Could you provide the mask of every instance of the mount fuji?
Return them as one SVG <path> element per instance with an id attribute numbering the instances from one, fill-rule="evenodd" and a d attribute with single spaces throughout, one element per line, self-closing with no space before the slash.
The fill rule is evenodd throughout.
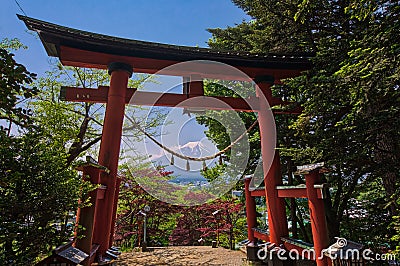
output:
<path id="1" fill-rule="evenodd" d="M 172 175 L 176 177 L 172 182 L 192 182 L 201 181 L 203 182 L 207 180 L 201 175 L 201 171 L 203 167 L 203 161 L 194 161 L 182 159 L 176 156 L 173 156 L 174 165 L 171 164 L 172 155 L 164 150 L 160 156 L 154 156 L 154 159 L 150 158 L 155 165 L 159 165 L 164 166 L 166 171 L 173 171 Z M 209 141 L 196 141 L 194 142 L 189 142 L 183 145 L 177 147 L 171 148 L 176 152 L 184 156 L 188 156 L 198 158 L 209 156 L 218 152 L 217 148 Z M 213 167 L 217 161 L 217 158 L 212 160 L 207 160 L 206 163 L 207 167 Z M 187 162 L 189 162 L 190 169 L 187 171 Z"/>

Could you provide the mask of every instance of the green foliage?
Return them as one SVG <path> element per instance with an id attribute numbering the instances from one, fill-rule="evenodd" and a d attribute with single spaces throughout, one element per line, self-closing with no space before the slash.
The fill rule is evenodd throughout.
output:
<path id="1" fill-rule="evenodd" d="M 348 208 L 345 211 L 342 224 L 342 235 L 355 241 L 368 244 L 372 248 L 379 248 L 379 246 L 385 246 L 387 242 L 392 236 L 394 232 L 392 228 L 389 228 L 391 221 L 387 208 L 385 208 L 386 202 L 384 190 L 379 182 L 373 181 L 368 182 L 364 182 L 357 188 L 361 191 L 357 197 L 350 200 Z M 360 228 L 361 232 L 358 230 L 354 230 L 354 228 Z M 364 233 L 368 231 L 368 235 Z"/>
<path id="2" fill-rule="evenodd" d="M 225 169 L 225 165 L 223 164 L 218 164 L 211 168 L 205 169 L 202 171 L 201 172 L 202 176 L 207 179 L 208 182 L 211 182 L 218 178 L 224 171 Z"/>
<path id="3" fill-rule="evenodd" d="M 67 160 L 68 166 L 86 151 L 95 151 L 94 147 L 100 141 L 105 105 L 93 103 L 83 103 L 65 102 L 59 100 L 60 90 L 62 86 L 68 86 L 82 88 L 94 88 L 108 83 L 109 79 L 109 75 L 103 70 L 66 67 L 58 65 L 51 70 L 46 72 L 46 76 L 38 78 L 36 85 L 41 91 L 36 100 L 31 103 L 31 107 L 35 110 L 34 115 L 36 123 L 42 125 L 46 130 L 48 135 L 52 137 L 52 141 L 57 142 L 66 148 L 69 155 Z"/>
<path id="4" fill-rule="evenodd" d="M 207 111 L 207 116 L 197 116 L 196 118 L 197 122 L 207 126 L 205 133 L 208 138 L 213 141 L 219 150 L 223 150 L 233 142 L 236 140 L 231 131 L 225 126 L 230 125 L 232 120 L 230 120 L 232 111 Z M 204 85 L 204 91 L 206 96 L 214 96 L 237 97 L 246 98 L 251 96 L 255 96 L 255 90 L 251 83 L 246 82 L 228 81 L 219 81 L 207 80 Z M 260 156 L 259 143 L 259 135 L 258 126 L 255 126 L 247 135 L 250 146 L 249 153 L 250 160 L 246 168 L 246 173 L 251 172 L 257 164 Z M 254 113 L 246 112 L 238 112 L 238 116 L 243 120 L 245 131 L 253 124 L 256 119 L 256 115 Z M 208 175 L 213 180 L 220 174 L 223 172 L 220 166 L 214 169 L 208 169 L 204 174 Z M 230 160 L 232 149 L 229 149 L 224 155 Z M 236 145 L 237 146 L 241 145 L 239 141 Z"/>
<path id="5" fill-rule="evenodd" d="M 391 239 L 395 244 L 395 248 L 394 252 L 398 257 L 400 254 L 400 215 L 396 216 L 393 216 L 393 220 L 389 228 L 394 230 L 394 233 Z M 392 196 L 392 200 L 396 201 L 396 202 L 399 207 L 400 203 L 400 189 L 398 189 L 398 191 Z"/>
<path id="6" fill-rule="evenodd" d="M 366 241 L 363 228 L 370 228 L 368 236 L 372 244 L 389 243 L 395 226 L 386 231 L 393 215 L 397 216 L 400 211 L 399 204 L 391 199 L 399 187 L 397 180 L 400 172 L 399 163 L 400 116 L 399 103 L 399 47 L 398 40 L 400 8 L 397 1 L 290 1 L 265 1 L 233 0 L 235 4 L 244 9 L 254 20 L 240 24 L 233 28 L 209 30 L 214 36 L 209 42 L 210 47 L 217 49 L 234 49 L 266 54 L 276 52 L 293 53 L 291 52 L 314 53 L 312 69 L 297 78 L 285 80 L 285 84 L 273 87 L 273 94 L 284 99 L 297 101 L 302 104 L 304 111 L 298 118 L 276 116 L 279 148 L 283 156 L 282 161 L 289 171 L 292 159 L 295 165 L 319 161 L 325 161 L 327 165 L 332 166 L 332 171 L 325 176 L 332 187 L 332 198 L 326 201 L 327 215 L 331 237 L 343 234 L 350 236 L 355 240 Z M 346 216 L 346 212 L 357 205 L 360 210 L 367 210 L 368 214 L 365 218 L 359 219 L 355 216 Z M 209 136 L 218 136 L 224 133 L 221 128 L 215 126 L 210 129 Z M 225 143 L 221 138 L 213 138 L 219 144 Z"/>
<path id="7" fill-rule="evenodd" d="M 311 28 L 308 24 L 304 27 L 295 21 L 294 17 L 297 10 L 297 1 L 272 1 L 234 0 L 233 2 L 247 12 L 254 20 L 247 22 L 243 22 L 235 27 L 229 27 L 226 29 L 208 29 L 213 34 L 213 38 L 209 40 L 210 47 L 221 50 L 228 50 L 247 51 L 260 54 L 277 53 L 294 53 L 306 51 L 313 52 L 314 50 L 311 33 Z"/>
<path id="8" fill-rule="evenodd" d="M 17 40 L 4 39 L 1 44 L 0 53 L 1 58 L 0 63 L 0 117 L 2 125 L 0 133 L 0 265 L 26 265 L 33 264 L 38 256 L 47 255 L 49 251 L 70 237 L 73 227 L 70 219 L 76 209 L 81 185 L 80 177 L 66 166 L 66 158 L 65 147 L 51 137 L 45 129 L 38 124 L 27 105 L 26 100 L 36 97 L 39 92 L 32 83 L 36 75 L 27 71 L 25 67 L 14 60 L 13 55 L 8 50 L 17 49 L 24 46 Z M 17 125 L 19 130 L 12 130 L 12 124 Z"/>
<path id="9" fill-rule="evenodd" d="M 72 171 L 65 167 L 66 155 L 62 146 L 53 145 L 40 131 L 33 131 L 17 137 L 7 137 L 4 132 L 0 131 L 1 136 L 0 151 L 0 210 L 2 214 L 0 218 L 0 260 L 2 265 L 26 265 L 32 263 L 38 255 L 47 253 L 55 246 L 68 239 L 71 234 L 72 226 L 68 227 L 66 223 L 70 212 L 76 210 L 79 194 L 80 178 Z"/>
<path id="10" fill-rule="evenodd" d="M 0 44 L 0 48 L 4 49 L 8 51 L 13 50 L 17 50 L 22 48 L 23 49 L 27 49 L 28 47 L 22 44 L 19 40 L 20 39 L 15 38 L 11 39 L 7 38 L 5 38 L 1 40 Z"/>
<path id="11" fill-rule="evenodd" d="M 23 100 L 30 98 L 38 92 L 36 87 L 30 87 L 29 84 L 36 78 L 36 74 L 31 73 L 22 65 L 16 62 L 13 58 L 14 55 L 5 49 L 0 48 L 0 121 L 3 125 L 1 125 L 0 129 L 4 130 L 5 129 L 10 133 L 12 124 L 17 124 L 18 126 L 25 127 L 29 124 L 29 114 L 31 111 L 25 108 L 22 103 Z M 2 43 L 1 47 L 8 47 Z M 8 128 L 3 127 L 4 124 L 7 124 Z"/>

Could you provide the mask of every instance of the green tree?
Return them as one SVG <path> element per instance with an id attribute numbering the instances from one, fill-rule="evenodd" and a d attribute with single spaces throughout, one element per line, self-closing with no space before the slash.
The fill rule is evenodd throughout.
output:
<path id="1" fill-rule="evenodd" d="M 393 218 L 393 222 L 391 225 L 394 229 L 395 230 L 395 234 L 392 236 L 391 240 L 395 242 L 393 243 L 397 243 L 396 246 L 394 253 L 398 255 L 400 254 L 400 216 L 394 216 Z M 399 191 L 394 195 L 393 199 L 396 200 L 397 200 L 397 204 L 400 204 L 400 196 L 399 198 L 400 191 Z"/>
<path id="2" fill-rule="evenodd" d="M 284 159 L 299 164 L 320 161 L 325 161 L 333 170 L 325 176 L 333 188 L 332 199 L 327 201 L 327 216 L 332 237 L 340 234 L 340 226 L 346 210 L 350 207 L 350 201 L 357 198 L 360 192 L 377 189 L 377 187 L 365 185 L 375 182 L 383 188 L 386 194 L 383 200 L 389 204 L 389 209 L 380 209 L 384 219 L 376 233 L 371 232 L 371 239 L 375 238 L 372 234 L 382 234 L 390 220 L 390 216 L 399 213 L 399 205 L 389 200 L 398 187 L 395 181 L 399 175 L 399 103 L 398 58 L 399 46 L 395 36 L 399 29 L 399 10 L 397 1 L 345 1 L 341 0 L 312 2 L 308 1 L 260 1 L 236 0 L 232 1 L 254 18 L 251 22 L 245 22 L 233 28 L 209 30 L 214 36 L 209 42 L 210 47 L 217 49 L 241 49 L 263 54 L 276 52 L 291 53 L 313 53 L 313 67 L 298 78 L 286 80 L 284 85 L 274 87 L 274 95 L 301 103 L 304 109 L 303 114 L 296 119 L 276 118 L 278 127 L 278 140 Z M 353 229 L 353 240 L 361 239 L 363 234 L 361 230 Z M 373 222 L 374 216 L 370 215 L 369 223 Z M 380 197 L 369 199 L 378 202 Z M 358 208 L 369 208 L 365 205 Z M 211 135 L 219 135 L 216 131 Z"/>
<path id="3" fill-rule="evenodd" d="M 23 127 L 28 126 L 30 118 L 29 114 L 30 110 L 26 109 L 23 104 L 23 101 L 32 97 L 38 92 L 36 87 L 30 87 L 29 84 L 36 78 L 36 74 L 29 72 L 23 65 L 16 62 L 13 57 L 14 55 L 10 51 L 23 46 L 18 40 L 14 39 L 13 40 L 3 39 L 0 44 L 0 125 L 1 129 L 6 129 L 9 136 L 11 132 L 13 124 Z"/>
<path id="4" fill-rule="evenodd" d="M 103 70 L 68 67 L 64 67 L 59 64 L 51 70 L 46 72 L 45 77 L 40 77 L 36 83 L 41 92 L 36 101 L 32 102 L 32 108 L 35 110 L 34 115 L 36 122 L 45 128 L 52 141 L 57 142 L 66 148 L 68 153 L 67 164 L 69 165 L 85 152 L 91 149 L 92 153 L 96 153 L 96 145 L 101 139 L 101 135 L 104 111 L 104 105 L 96 103 L 77 103 L 59 100 L 60 92 L 62 86 L 68 86 L 82 88 L 96 88 L 109 82 L 109 75 Z"/>
<path id="5" fill-rule="evenodd" d="M 73 227 L 67 228 L 65 223 L 69 213 L 76 210 L 79 196 L 80 179 L 77 174 L 66 167 L 66 156 L 64 148 L 50 143 L 40 130 L 32 130 L 24 135 L 7 137 L 5 132 L 1 130 L 0 161 L 0 210 L 2 214 L 0 218 L 0 260 L 2 265 L 28 265 L 34 262 L 35 258 L 42 254 L 46 254 L 56 246 L 69 238 Z"/>
<path id="6" fill-rule="evenodd" d="M 400 64 L 398 59 L 400 52 L 400 44 L 395 36 L 400 31 L 400 24 L 398 20 L 400 9 L 395 1 L 379 1 L 372 3 L 361 1 L 362 5 L 358 2 L 353 2 L 348 9 L 348 13 L 368 24 L 361 37 L 353 41 L 350 46 L 349 58 L 343 62 L 341 69 L 336 73 L 341 79 L 343 86 L 348 89 L 351 109 L 342 121 L 351 131 L 357 124 L 356 131 L 366 131 L 365 138 L 362 143 L 367 151 L 368 170 L 374 179 L 379 179 L 388 200 L 395 194 L 398 187 L 397 179 L 400 175 L 399 153 L 400 143 L 400 108 L 399 104 L 400 100 Z M 392 215 L 398 215 L 400 211 L 399 206 L 394 200 L 389 203 L 389 210 Z"/>
<path id="7" fill-rule="evenodd" d="M 0 73 L 1 117 L 6 123 L 0 130 L 0 253 L 0 264 L 5 265 L 31 265 L 39 255 L 48 253 L 54 246 L 69 238 L 72 228 L 66 228 L 65 220 L 69 212 L 76 209 L 80 184 L 80 179 L 75 172 L 68 169 L 65 162 L 66 156 L 64 147 L 50 141 L 49 137 L 35 121 L 28 110 L 25 102 L 35 96 L 39 92 L 32 84 L 35 75 L 27 71 L 25 67 L 14 60 L 13 55 L 8 50 L 0 48 Z M 2 42 L 2 46 L 8 49 L 21 47 L 19 40 L 6 40 Z M 18 125 L 17 130 L 12 130 L 12 124 Z M 61 228 L 53 225 L 61 225 Z"/>

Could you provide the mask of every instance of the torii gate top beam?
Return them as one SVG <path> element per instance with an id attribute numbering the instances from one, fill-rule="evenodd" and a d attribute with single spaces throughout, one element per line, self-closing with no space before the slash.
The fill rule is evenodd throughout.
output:
<path id="1" fill-rule="evenodd" d="M 311 68 L 308 56 L 294 55 L 256 55 L 245 52 L 239 52 L 217 51 L 205 48 L 172 45 L 126 39 L 93 33 L 70 28 L 35 19 L 29 17 L 17 15 L 23 21 L 29 29 L 37 32 L 49 56 L 58 57 L 64 65 L 82 67 L 106 69 L 111 62 L 119 62 L 128 64 L 134 67 L 134 72 L 152 74 L 164 68 L 177 63 L 193 60 L 210 60 L 228 64 L 241 70 L 253 79 L 259 76 L 272 76 L 277 80 L 290 77 L 298 76 L 301 71 Z M 201 73 L 196 72 L 196 69 L 189 70 L 183 69 L 168 74 L 176 76 L 200 75 L 205 78 L 236 80 L 241 78 L 226 73 L 222 76 L 217 69 L 210 67 L 207 73 L 203 73 L 205 68 L 201 68 Z"/>

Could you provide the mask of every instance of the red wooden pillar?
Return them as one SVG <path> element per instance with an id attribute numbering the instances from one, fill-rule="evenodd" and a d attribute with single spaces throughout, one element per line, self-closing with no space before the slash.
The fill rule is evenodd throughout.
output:
<path id="1" fill-rule="evenodd" d="M 318 169 L 312 171 L 305 175 L 307 192 L 308 202 L 310 214 L 311 226 L 315 253 L 317 266 L 326 266 L 330 264 L 326 256 L 322 257 L 322 250 L 329 247 L 329 239 L 326 219 L 325 215 L 324 204 L 323 200 L 318 198 L 317 191 L 314 187 L 314 185 L 320 183 L 320 174 Z"/>
<path id="2" fill-rule="evenodd" d="M 281 173 L 280 164 L 279 154 L 276 150 L 273 162 L 264 180 L 266 195 L 266 199 L 268 214 L 268 224 L 270 236 L 270 241 L 277 244 L 281 244 L 281 237 L 285 237 L 288 236 L 288 229 L 286 213 L 284 198 L 278 198 L 278 192 L 276 186 L 282 185 L 282 177 Z"/>
<path id="3" fill-rule="evenodd" d="M 269 106 L 267 100 L 269 100 L 273 97 L 270 88 L 273 83 L 273 77 L 262 77 L 262 79 L 257 82 L 258 87 L 256 90 L 257 96 L 259 97 L 260 109 L 258 112 L 258 118 L 260 130 L 261 144 L 261 149 L 263 161 L 264 178 L 266 197 L 268 216 L 268 224 L 270 236 L 270 241 L 277 244 L 281 244 L 281 237 L 288 236 L 288 229 L 286 213 L 284 199 L 278 197 L 278 193 L 276 186 L 282 184 L 279 155 L 277 151 L 272 156 L 270 149 L 266 148 L 272 143 L 275 144 L 276 140 L 276 136 L 270 134 L 270 128 L 275 125 L 273 118 L 270 114 Z M 269 168 L 268 158 L 273 158 L 272 166 Z"/>
<path id="4" fill-rule="evenodd" d="M 114 202 L 111 226 L 111 230 L 109 243 L 110 247 L 113 243 L 114 239 L 114 234 L 116 218 L 116 215 L 118 203 L 119 193 L 120 189 L 121 179 L 120 177 L 117 177 L 116 185 L 115 190 Z"/>
<path id="5" fill-rule="evenodd" d="M 256 205 L 255 198 L 251 196 L 251 193 L 249 189 L 250 187 L 251 178 L 249 177 L 244 179 L 244 183 L 245 181 L 245 191 L 246 209 L 247 229 L 248 235 L 248 239 L 249 241 L 254 243 L 255 239 L 254 234 L 254 230 L 253 232 L 252 228 L 256 227 L 257 220 L 256 211 Z"/>
<path id="6" fill-rule="evenodd" d="M 109 73 L 111 77 L 103 128 L 98 163 L 109 169 L 109 174 L 103 173 L 100 176 L 100 183 L 107 186 L 106 192 L 103 200 L 99 200 L 97 204 L 93 242 L 101 245 L 99 251 L 100 255 L 104 255 L 106 251 L 111 245 L 110 240 L 114 209 L 115 193 L 120 147 L 125 106 L 125 97 L 128 80 L 132 73 L 132 66 L 121 63 L 111 63 L 109 66 Z"/>

